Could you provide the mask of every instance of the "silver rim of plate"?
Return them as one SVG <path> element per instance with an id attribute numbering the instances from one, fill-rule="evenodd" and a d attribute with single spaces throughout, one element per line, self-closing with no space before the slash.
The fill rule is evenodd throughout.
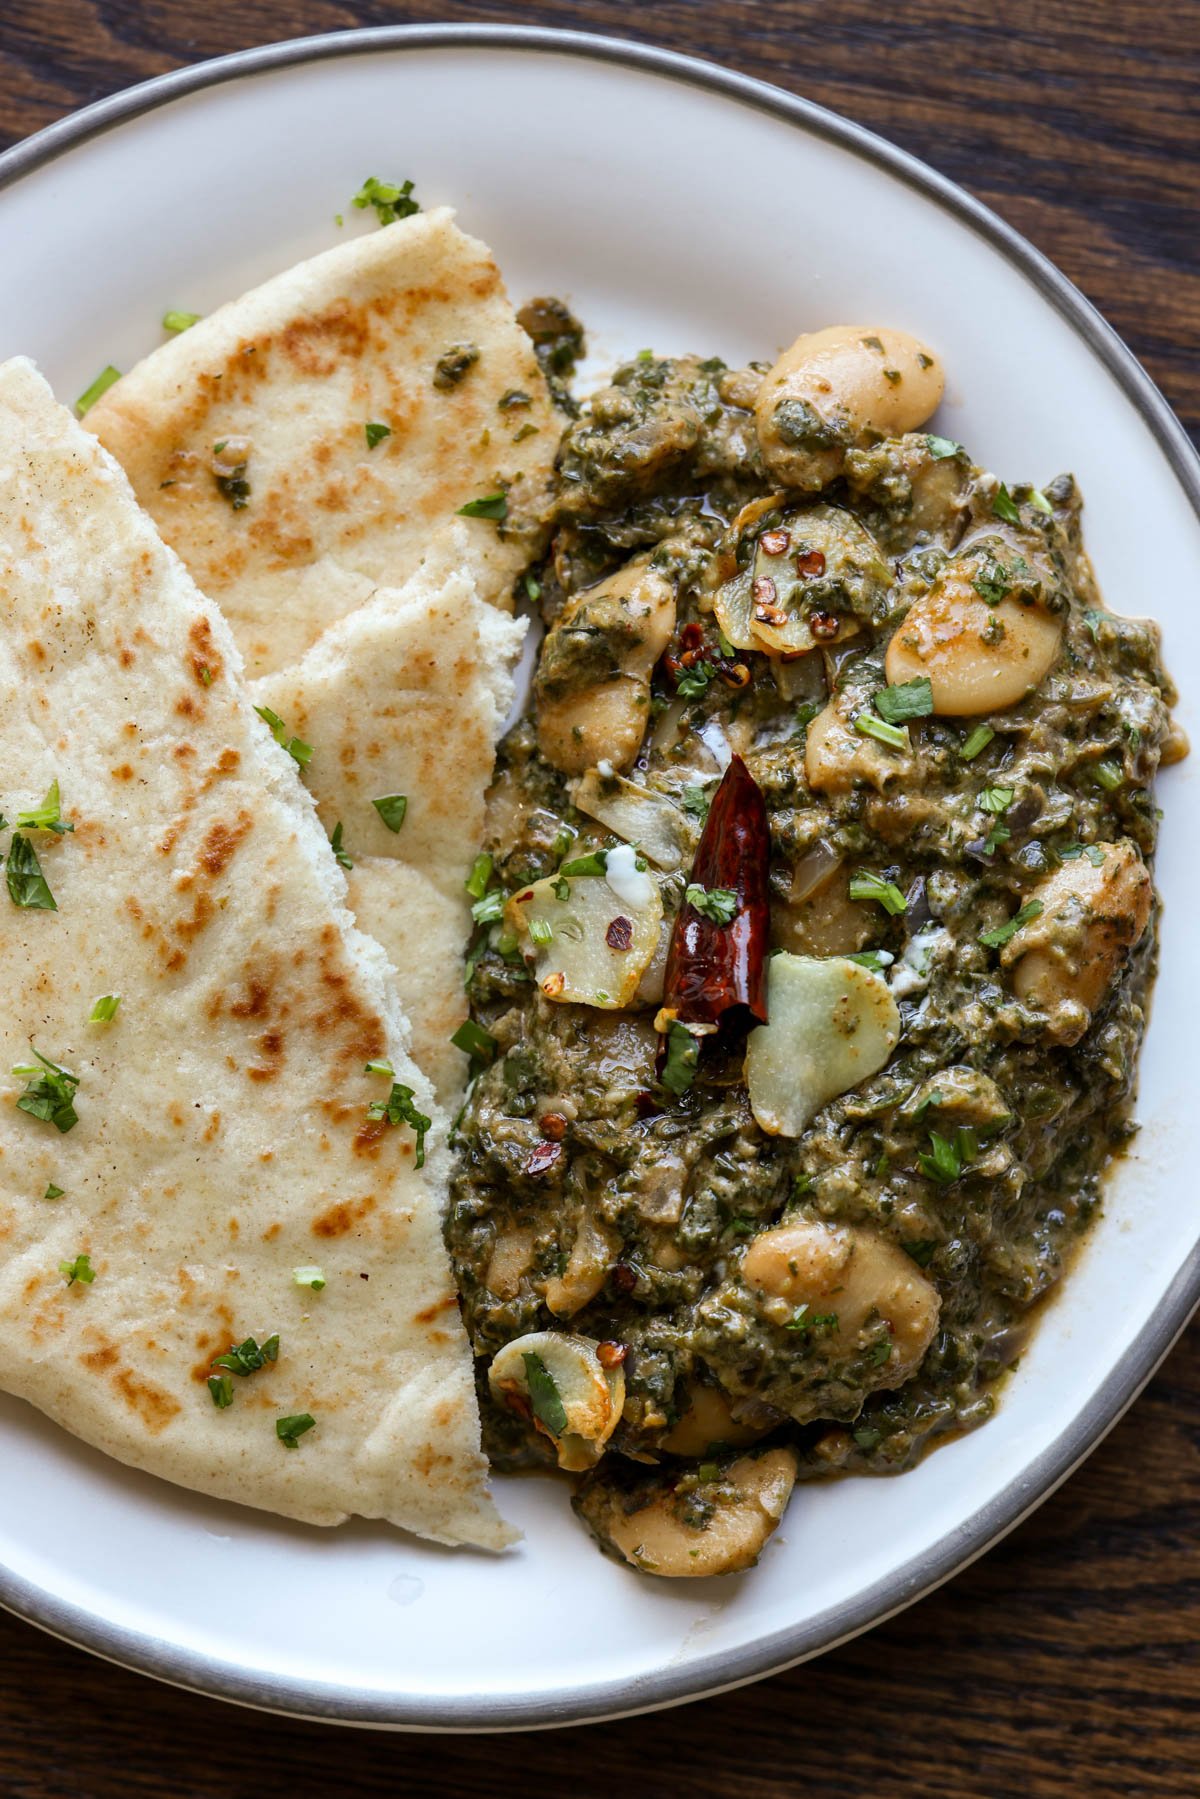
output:
<path id="1" fill-rule="evenodd" d="M 256 1708 L 317 1720 L 417 1731 L 481 1732 L 528 1729 L 623 1717 L 731 1689 L 823 1653 L 900 1611 L 970 1564 L 1036 1509 L 1083 1461 L 1121 1417 L 1170 1351 L 1200 1300 L 1200 1242 L 1175 1276 L 1152 1324 L 1059 1438 L 950 1537 L 847 1602 L 746 1647 L 631 1682 L 583 1686 L 566 1696 L 431 1701 L 402 1693 L 385 1695 L 327 1683 L 277 1679 L 253 1667 L 184 1652 L 168 1641 L 124 1629 L 62 1601 L 0 1567 L 0 1605 L 52 1634 L 113 1662 L 172 1684 Z M 577 56 L 653 74 L 759 109 L 874 164 L 927 197 L 997 250 L 1030 281 L 1094 353 L 1141 415 L 1200 519 L 1200 459 L 1165 400 L 1117 334 L 1066 277 L 1016 231 L 948 179 L 850 120 L 754 79 L 663 49 L 587 33 L 511 26 L 421 25 L 368 29 L 293 40 L 239 52 L 150 80 L 83 109 L 0 154 L 0 190 L 118 125 L 204 89 L 294 65 L 383 52 L 462 48 Z"/>

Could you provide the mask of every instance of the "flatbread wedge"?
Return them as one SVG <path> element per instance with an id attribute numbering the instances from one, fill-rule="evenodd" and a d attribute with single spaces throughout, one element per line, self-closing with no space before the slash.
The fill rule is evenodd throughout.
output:
<path id="1" fill-rule="evenodd" d="M 443 1542 L 499 1547 L 511 1539 L 487 1492 L 469 1354 L 439 1228 L 445 1123 L 407 1051 L 407 1032 L 379 947 L 356 930 L 344 905 L 345 884 L 289 758 L 252 710 L 231 633 L 142 515 L 118 466 L 56 403 L 30 363 L 0 366 L 0 764 L 5 815 L 41 821 L 8 829 L 0 1026 L 0 1385 L 117 1459 L 196 1490 L 318 1524 L 377 1517 Z M 415 1113 L 432 1119 L 421 1169 Z M 368 1111 L 401 1095 L 395 1124 Z M 394 1078 L 363 1067 L 388 1059 Z"/>
<path id="2" fill-rule="evenodd" d="M 252 677 L 294 662 L 334 620 L 358 608 L 378 585 L 399 587 L 418 566 L 472 573 L 487 600 L 506 594 L 537 546 L 542 501 L 558 438 L 549 396 L 529 338 L 518 325 L 491 252 L 456 226 L 452 210 L 440 207 L 344 242 L 236 299 L 149 355 L 92 406 L 86 421 L 125 468 L 140 501 L 231 625 Z M 444 537 L 461 506 L 502 495 L 508 516 L 461 519 L 452 556 Z"/>

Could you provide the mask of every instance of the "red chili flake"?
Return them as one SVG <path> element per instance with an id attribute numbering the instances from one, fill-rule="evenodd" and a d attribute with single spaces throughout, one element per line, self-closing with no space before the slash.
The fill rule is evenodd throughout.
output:
<path id="1" fill-rule="evenodd" d="M 534 898 L 533 890 L 531 889 L 517 896 L 518 903 L 524 903 Z"/>
<path id="2" fill-rule="evenodd" d="M 636 1097 L 636 1108 L 638 1117 L 643 1119 L 661 1115 L 662 1108 L 654 1093 L 648 1090 L 641 1090 Z"/>
<path id="3" fill-rule="evenodd" d="M 840 629 L 840 618 L 836 614 L 820 611 L 810 614 L 809 625 L 812 636 L 819 641 L 831 640 L 837 637 Z"/>
<path id="4" fill-rule="evenodd" d="M 531 1176 L 539 1176 L 548 1172 L 556 1166 L 564 1155 L 559 1142 L 543 1141 L 536 1145 L 526 1161 L 525 1172 Z"/>
<path id="5" fill-rule="evenodd" d="M 628 951 L 632 944 L 632 922 L 624 916 L 618 916 L 609 923 L 606 932 L 606 942 L 610 948 L 620 951 Z"/>
<path id="6" fill-rule="evenodd" d="M 763 533 L 759 540 L 760 547 L 767 555 L 776 556 L 785 553 L 789 547 L 790 541 L 790 534 L 782 528 L 775 528 Z"/>
<path id="7" fill-rule="evenodd" d="M 704 649 L 704 630 L 697 622 L 690 622 L 681 629 L 679 636 L 680 649 L 682 653 L 691 653 Z"/>
<path id="8" fill-rule="evenodd" d="M 761 576 L 754 580 L 752 591 L 754 606 L 754 616 L 758 622 L 779 626 L 787 622 L 786 614 L 779 607 L 777 601 L 777 590 L 774 582 L 769 576 Z"/>
<path id="9" fill-rule="evenodd" d="M 563 1114 L 551 1112 L 543 1115 L 539 1122 L 545 1137 L 555 1143 L 559 1142 L 564 1138 L 569 1122 Z"/>
<path id="10" fill-rule="evenodd" d="M 799 573 L 804 576 L 811 577 L 819 577 L 825 574 L 826 566 L 826 558 L 820 550 L 810 550 L 798 554 L 796 558 L 796 566 Z"/>
<path id="11" fill-rule="evenodd" d="M 597 1358 L 603 1368 L 608 1369 L 613 1369 L 624 1363 L 628 1354 L 626 1346 L 614 1340 L 604 1340 L 597 1345 Z"/>
<path id="12" fill-rule="evenodd" d="M 610 1277 L 612 1285 L 617 1292 L 624 1294 L 632 1293 L 636 1289 L 638 1277 L 634 1268 L 626 1262 L 618 1262 L 612 1268 Z"/>

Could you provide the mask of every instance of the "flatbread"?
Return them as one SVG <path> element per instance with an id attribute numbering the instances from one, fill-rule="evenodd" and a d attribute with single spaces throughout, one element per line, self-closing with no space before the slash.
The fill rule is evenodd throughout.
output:
<path id="1" fill-rule="evenodd" d="M 460 899 L 470 857 L 483 836 L 484 794 L 493 767 L 495 739 L 512 699 L 511 666 L 523 640 L 527 624 L 480 602 L 468 577 L 458 572 L 439 582 L 420 574 L 398 592 L 383 589 L 351 617 L 335 623 L 297 664 L 251 684 L 255 704 L 270 708 L 315 751 L 304 772 L 328 833 L 341 821 L 351 850 L 405 862 L 419 869 L 440 892 Z M 401 830 L 390 831 L 371 801 L 389 794 L 403 794 L 409 803 Z"/>
<path id="2" fill-rule="evenodd" d="M 545 383 L 487 247 L 458 230 L 451 209 L 438 208 L 340 244 L 235 300 L 152 353 L 92 407 L 86 421 L 124 466 L 140 501 L 206 593 L 222 607 L 253 676 L 294 663 L 333 621 L 360 606 L 379 585 L 398 587 L 424 561 L 444 575 L 453 568 L 473 574 L 485 599 L 505 595 L 537 546 L 537 529 L 522 530 L 517 519 L 540 514 L 558 435 Z M 498 491 L 509 484 L 510 521 L 462 520 L 451 555 L 443 536 L 460 506 Z M 438 364 L 454 346 L 474 345 L 479 357 L 450 387 L 437 387 Z M 243 458 L 248 495 L 221 492 L 217 472 L 229 483 Z M 392 433 L 369 449 L 364 428 L 372 421 Z M 528 395 L 528 404 L 500 406 L 513 393 Z"/>
<path id="3" fill-rule="evenodd" d="M 445 1175 L 444 1121 L 406 1047 L 407 1032 L 379 947 L 356 930 L 344 905 L 345 885 L 289 758 L 253 713 L 230 632 L 138 510 L 116 463 L 58 406 L 29 362 L 0 367 L 0 756 L 7 816 L 37 804 L 56 779 L 73 834 L 29 833 L 58 910 L 7 908 L 0 969 L 0 1385 L 117 1459 L 197 1490 L 322 1525 L 354 1515 L 384 1519 L 440 1541 L 499 1547 L 512 1538 L 487 1496 L 468 1348 L 440 1232 L 439 1191 Z M 18 1107 L 34 1048 L 78 1076 L 77 1122 L 66 1132 Z M 363 1062 L 385 1056 L 435 1123 L 425 1170 L 417 1171 L 413 1129 L 367 1119 L 367 1104 L 390 1090 Z M 278 1334 L 278 1359 L 232 1380 L 233 1404 L 218 1410 L 206 1385 L 213 1358 L 251 1335 L 261 1343 Z M 276 1432 L 277 1419 L 309 1413 L 316 1423 L 289 1448 Z M 95 997 L 121 993 L 112 1022 L 88 1022 Z M 295 1268 L 320 1266 L 324 1291 L 297 1286 Z M 95 1280 L 64 1278 L 85 1254 Z"/>

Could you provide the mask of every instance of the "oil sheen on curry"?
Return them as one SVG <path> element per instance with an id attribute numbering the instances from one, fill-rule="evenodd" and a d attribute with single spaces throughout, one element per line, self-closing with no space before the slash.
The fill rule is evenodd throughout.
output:
<path id="1" fill-rule="evenodd" d="M 1105 1166 L 1124 1142 L 1155 957 L 1155 770 L 1180 753 L 1155 626 L 1104 610 L 1080 537 L 1081 498 L 1071 477 L 1007 486 L 927 425 L 943 393 L 937 354 L 898 330 L 841 326 L 801 337 L 772 368 L 641 354 L 580 409 L 566 391 L 548 558 L 524 579 L 546 620 L 530 711 L 503 743 L 485 843 L 468 883 L 477 922 L 468 971 L 475 1078 L 458 1125 L 448 1239 L 477 1358 L 489 1454 L 500 1469 L 560 1468 L 575 1482 L 574 1508 L 606 1550 L 649 1574 L 683 1578 L 739 1571 L 756 1562 L 801 1479 L 904 1471 L 936 1441 L 981 1424 L 1100 1201 Z M 539 305 L 540 349 L 559 376 L 582 340 L 563 309 Z"/>

